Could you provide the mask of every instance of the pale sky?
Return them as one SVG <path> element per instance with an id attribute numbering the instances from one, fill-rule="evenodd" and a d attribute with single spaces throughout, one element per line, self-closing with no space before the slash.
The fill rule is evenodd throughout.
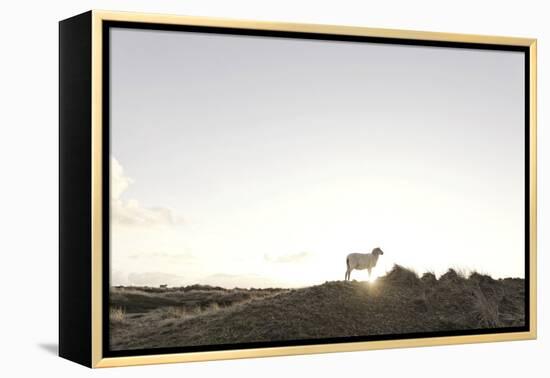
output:
<path id="1" fill-rule="evenodd" d="M 230 287 L 303 286 L 344 279 L 346 254 L 353 252 L 370 252 L 375 246 L 384 250 L 373 275 L 383 275 L 395 262 L 422 273 L 429 270 L 439 275 L 449 268 L 475 270 L 497 277 L 524 277 L 524 55 L 518 52 L 442 48 L 140 30 L 114 28 L 111 32 L 111 284 L 182 285 L 197 283 Z M 353 271 L 351 279 L 366 280 L 367 271 Z"/>

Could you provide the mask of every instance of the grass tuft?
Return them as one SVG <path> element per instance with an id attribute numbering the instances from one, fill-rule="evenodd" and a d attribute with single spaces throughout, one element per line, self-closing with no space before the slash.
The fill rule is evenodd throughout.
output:
<path id="1" fill-rule="evenodd" d="M 110 322 L 115 324 L 124 323 L 126 319 L 126 313 L 123 307 L 116 306 L 112 306 L 110 307 L 109 316 Z"/>

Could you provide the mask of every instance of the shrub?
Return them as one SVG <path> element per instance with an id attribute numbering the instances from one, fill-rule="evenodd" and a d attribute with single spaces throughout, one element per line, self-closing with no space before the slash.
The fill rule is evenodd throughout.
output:
<path id="1" fill-rule="evenodd" d="M 405 268 L 399 265 L 395 264 L 390 272 L 385 275 L 384 279 L 391 282 L 406 285 L 415 285 L 420 283 L 418 276 L 413 270 Z"/>

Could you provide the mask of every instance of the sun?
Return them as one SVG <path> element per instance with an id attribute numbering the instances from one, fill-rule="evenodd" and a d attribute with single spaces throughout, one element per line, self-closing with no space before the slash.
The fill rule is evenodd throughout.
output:
<path id="1" fill-rule="evenodd" d="M 370 283 L 371 284 L 375 283 L 378 277 L 377 275 L 372 274 L 372 275 L 367 277 L 366 281 Z"/>

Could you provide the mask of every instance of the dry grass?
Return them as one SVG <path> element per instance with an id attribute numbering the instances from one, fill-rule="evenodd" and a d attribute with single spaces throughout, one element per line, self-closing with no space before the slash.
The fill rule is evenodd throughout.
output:
<path id="1" fill-rule="evenodd" d="M 161 310 L 161 317 L 166 318 L 173 318 L 180 319 L 184 318 L 186 319 L 198 316 L 200 316 L 212 313 L 219 311 L 222 307 L 218 304 L 214 302 L 209 304 L 205 308 L 199 306 L 191 308 L 184 306 L 170 306 L 165 308 Z"/>
<path id="2" fill-rule="evenodd" d="M 522 279 L 494 280 L 489 276 L 474 272 L 468 273 L 451 269 L 437 279 L 433 273 L 425 273 L 421 276 L 407 268 L 395 266 L 390 272 L 373 283 L 335 281 L 300 289 L 226 289 L 197 286 L 187 289 L 170 288 L 158 293 L 145 289 L 143 294 L 139 288 L 113 290 L 111 300 L 114 309 L 127 309 L 120 315 L 111 316 L 111 346 L 114 350 L 179 346 L 322 338 L 477 329 L 521 326 L 525 323 L 524 304 L 525 287 Z"/>
<path id="3" fill-rule="evenodd" d="M 124 323 L 124 322 L 126 318 L 126 313 L 124 309 L 124 308 L 116 306 L 111 306 L 110 309 L 109 313 L 109 317 L 111 324 L 117 324 Z"/>

